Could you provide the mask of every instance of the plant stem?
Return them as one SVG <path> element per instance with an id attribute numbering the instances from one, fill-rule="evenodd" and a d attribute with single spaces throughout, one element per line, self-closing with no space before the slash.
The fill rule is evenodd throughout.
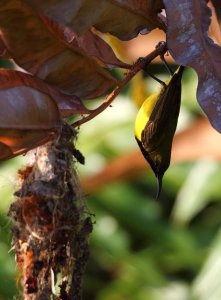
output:
<path id="1" fill-rule="evenodd" d="M 90 113 L 89 115 L 77 121 L 72 124 L 72 127 L 77 127 L 87 122 L 95 117 L 105 110 L 113 101 L 119 94 L 125 86 L 137 73 L 148 65 L 151 61 L 157 57 L 157 56 L 162 55 L 167 51 L 166 43 L 162 42 L 156 48 L 156 49 L 146 56 L 138 59 L 134 65 L 129 71 L 122 81 L 119 82 L 119 86 L 118 84 L 115 89 L 109 94 L 101 105 Z"/>

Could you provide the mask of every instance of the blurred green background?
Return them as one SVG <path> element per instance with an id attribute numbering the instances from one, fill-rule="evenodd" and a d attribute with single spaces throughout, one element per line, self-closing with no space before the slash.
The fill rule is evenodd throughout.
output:
<path id="1" fill-rule="evenodd" d="M 208 157 L 204 159 L 171 165 L 165 176 L 160 202 L 156 202 L 154 198 L 156 191 L 156 181 L 154 175 L 150 171 L 142 171 L 130 180 L 123 178 L 119 181 L 111 182 L 95 191 L 87 193 L 86 197 L 90 211 L 95 214 L 94 221 L 94 229 L 90 239 L 91 254 L 84 279 L 84 300 L 221 300 L 221 201 L 221 172 L 220 163 L 214 159 Z M 86 166 L 77 166 L 80 178 L 88 178 L 92 177 L 104 169 L 109 162 L 137 150 L 137 146 L 133 134 L 133 126 L 137 108 L 131 96 L 133 91 L 128 87 L 115 101 L 112 108 L 108 109 L 95 119 L 82 126 L 77 146 L 86 158 Z M 7 213 L 10 204 L 13 200 L 13 192 L 16 187 L 16 173 L 18 168 L 24 165 L 25 157 L 19 157 L 0 164 L 0 186 L 1 190 L 0 211 L 0 300 L 11 300 L 18 293 L 16 287 L 16 278 L 19 278 L 14 261 L 14 253 L 11 249 L 10 222 L 7 218 Z M 186 70 L 183 80 L 183 86 L 182 107 L 179 122 L 178 131 L 182 131 L 190 125 L 201 113 L 195 98 L 197 80 L 194 72 Z M 158 85 L 152 79 L 146 78 L 147 94 Z M 153 65 L 152 72 L 157 73 L 164 70 L 163 66 Z M 167 73 L 157 74 L 161 78 L 167 78 Z"/>

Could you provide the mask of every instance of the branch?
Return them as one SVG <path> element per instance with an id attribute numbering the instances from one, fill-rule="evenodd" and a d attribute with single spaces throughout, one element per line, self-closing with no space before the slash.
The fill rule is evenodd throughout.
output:
<path id="1" fill-rule="evenodd" d="M 139 71 L 143 69 L 154 59 L 158 56 L 163 54 L 166 53 L 167 49 L 166 44 L 165 42 L 160 42 L 154 51 L 153 51 L 145 57 L 141 58 L 138 59 L 131 70 L 129 71 L 125 77 L 113 91 L 109 94 L 101 105 L 90 113 L 87 117 L 83 117 L 83 118 L 73 123 L 72 127 L 77 127 L 81 125 L 86 122 L 87 122 L 95 117 L 107 108 L 119 94 L 125 86 Z"/>

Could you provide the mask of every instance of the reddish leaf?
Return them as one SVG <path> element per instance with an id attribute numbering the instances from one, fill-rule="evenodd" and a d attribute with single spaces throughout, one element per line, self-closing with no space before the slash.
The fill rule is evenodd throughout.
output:
<path id="1" fill-rule="evenodd" d="M 142 12 L 148 15 L 151 16 L 152 16 L 156 15 L 161 12 L 164 7 L 162 0 L 124 0 L 118 0 L 118 2 L 129 6 L 132 8 L 135 8 L 140 11 L 144 11 Z"/>
<path id="2" fill-rule="evenodd" d="M 3 160 L 15 157 L 16 156 L 27 152 L 32 149 L 37 147 L 45 143 L 54 137 L 55 133 L 52 129 L 48 130 L 21 130 L 15 129 L 17 130 L 9 129 L 11 130 L 0 129 L 0 160 Z"/>
<path id="3" fill-rule="evenodd" d="M 3 41 L 1 35 L 1 31 L 0 34 L 0 58 L 7 59 L 11 58 Z"/>
<path id="4" fill-rule="evenodd" d="M 2 38 L 6 46 L 12 57 L 18 65 L 27 70 L 38 77 L 55 86 L 63 92 L 71 95 L 75 95 L 79 97 L 92 98 L 102 95 L 112 86 L 116 83 L 114 79 L 97 64 L 95 60 L 85 55 L 83 51 L 76 46 L 71 46 L 55 36 L 54 32 L 49 29 L 45 24 L 42 19 L 24 4 L 17 0 L 7 0 L 0 3 L 0 29 L 2 33 Z"/>
<path id="5" fill-rule="evenodd" d="M 2 39 L 0 35 L 0 57 L 3 56 L 6 50 L 5 46 L 2 40 Z"/>
<path id="6" fill-rule="evenodd" d="M 67 43 L 71 48 L 73 45 L 73 51 L 77 48 L 83 53 L 87 56 L 93 56 L 98 60 L 99 64 L 103 64 L 106 67 L 112 68 L 113 66 L 127 69 L 131 68 L 131 66 L 119 60 L 115 55 L 111 47 L 101 38 L 94 32 L 90 30 L 80 36 L 77 35 L 67 27 L 63 26 L 48 18 L 44 16 L 40 16 L 48 28 L 53 31 L 54 34 L 62 40 L 60 41 Z"/>
<path id="7" fill-rule="evenodd" d="M 50 86 L 41 80 L 29 74 L 13 70 L 5 69 L 0 69 L 0 90 L 8 89 L 16 87 L 25 86 L 37 90 L 42 93 L 46 94 L 52 98 L 57 104 L 62 116 L 64 117 L 76 114 L 87 114 L 89 111 L 83 104 L 79 98 L 72 96 L 65 95 Z"/>
<path id="8" fill-rule="evenodd" d="M 22 153 L 24 153 L 33 148 L 46 142 L 53 137 L 56 132 L 60 129 L 61 124 L 59 111 L 57 106 L 53 99 L 48 95 L 32 88 L 27 86 L 7 87 L 6 82 L 4 82 L 0 87 L 0 104 L 1 108 L 0 113 L 0 160 L 10 158 Z"/>
<path id="9" fill-rule="evenodd" d="M 67 26 L 64 31 L 64 32 L 67 36 L 67 37 L 71 44 L 70 45 L 78 46 L 79 47 L 89 56 L 93 56 L 104 63 L 106 67 L 112 68 L 113 66 L 127 69 L 131 68 L 131 66 L 119 60 L 115 55 L 111 47 L 101 38 L 95 33 L 91 32 L 93 31 L 88 31 L 80 36 L 78 36 L 71 31 Z"/>
<path id="10" fill-rule="evenodd" d="M 216 44 L 209 38 L 207 33 L 210 22 L 211 13 L 204 0 L 183 0 L 178 3 L 174 0 L 164 0 L 168 22 L 167 41 L 169 50 L 178 64 L 189 66 L 196 70 L 199 80 L 197 92 L 197 98 L 201 106 L 215 129 L 221 132 L 221 51 L 221 47 Z"/>
<path id="11" fill-rule="evenodd" d="M 26 0 L 24 1 L 34 8 L 39 10 L 50 18 L 71 28 L 76 34 L 80 35 L 88 31 L 93 26 L 102 32 L 108 32 L 123 40 L 127 40 L 136 36 L 140 31 L 144 30 L 147 32 L 157 27 L 164 29 L 164 25 L 157 16 L 156 13 L 159 9 L 160 0 L 157 1 L 157 5 L 156 6 L 152 0 L 148 4 L 146 0 L 141 0 L 137 1 L 133 0 L 85 0 L 87 1 L 79 0 L 66 0 L 61 2 L 60 0 L 43 1 L 35 0 Z"/>

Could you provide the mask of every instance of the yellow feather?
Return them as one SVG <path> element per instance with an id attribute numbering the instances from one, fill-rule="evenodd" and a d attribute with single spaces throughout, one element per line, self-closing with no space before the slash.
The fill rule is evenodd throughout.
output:
<path id="1" fill-rule="evenodd" d="M 143 103 L 138 112 L 135 122 L 135 128 L 134 133 L 136 137 L 140 142 L 141 140 L 141 138 L 142 132 L 146 125 L 157 102 L 162 91 L 162 86 L 158 91 L 154 93 L 147 97 L 147 98 Z M 171 78 L 165 81 L 166 86 L 167 85 L 168 85 L 171 79 Z"/>
<path id="2" fill-rule="evenodd" d="M 143 102 L 143 103 L 137 115 L 135 122 L 135 135 L 138 140 L 141 141 L 141 138 L 142 132 L 147 123 L 154 108 L 157 102 L 159 96 L 159 92 L 157 92 L 152 94 Z"/>

